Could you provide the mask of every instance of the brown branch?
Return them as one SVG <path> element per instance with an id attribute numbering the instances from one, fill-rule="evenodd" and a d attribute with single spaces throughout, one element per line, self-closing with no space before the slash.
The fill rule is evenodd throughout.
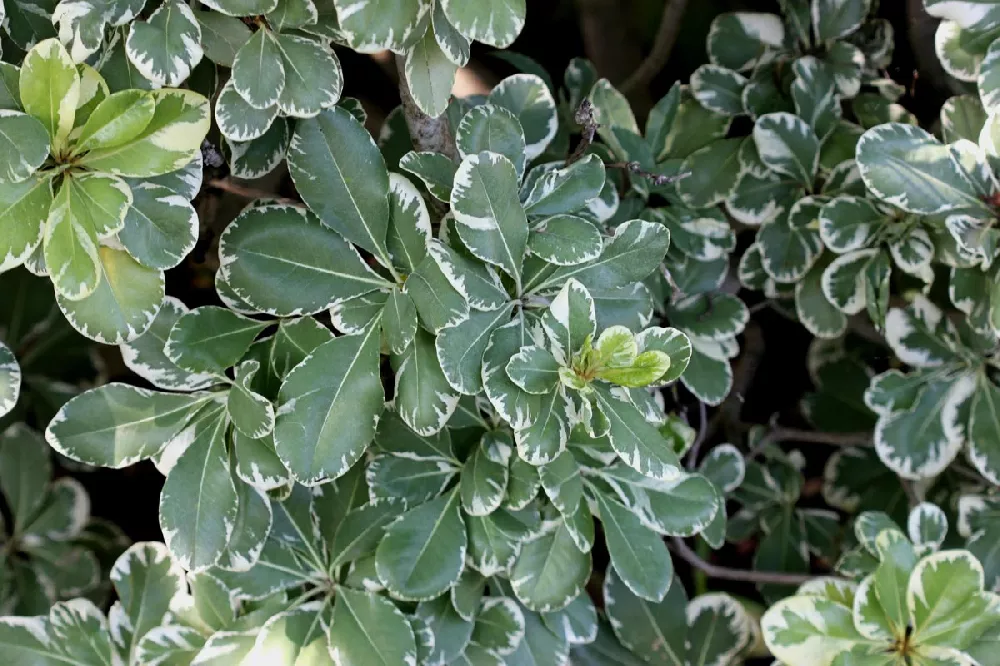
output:
<path id="1" fill-rule="evenodd" d="M 774 426 L 765 438 L 771 442 L 788 441 L 795 441 L 824 444 L 839 447 L 849 447 L 853 446 L 868 447 L 873 445 L 871 432 L 859 432 L 843 433 L 810 431 L 780 426 Z"/>
<path id="2" fill-rule="evenodd" d="M 427 151 L 441 153 L 453 160 L 458 161 L 458 153 L 454 138 L 451 131 L 447 114 L 443 114 L 435 118 L 428 116 L 418 107 L 409 90 L 405 74 L 405 59 L 401 56 L 396 56 L 396 64 L 399 75 L 399 90 L 406 123 L 416 150 L 423 152 Z"/>
<path id="3" fill-rule="evenodd" d="M 734 367 L 734 376 L 733 385 L 728 396 L 709 422 L 707 437 L 711 437 L 720 426 L 724 426 L 726 438 L 733 442 L 741 434 L 738 427 L 740 414 L 745 396 L 759 366 L 765 350 L 764 338 L 759 325 L 750 321 L 744 332 L 744 342 L 742 352 Z"/>
<path id="4" fill-rule="evenodd" d="M 666 0 L 660 24 L 651 51 L 636 70 L 621 84 L 620 89 L 623 94 L 628 95 L 636 90 L 647 86 L 668 61 L 679 32 L 681 22 L 688 0 Z"/>
<path id="5" fill-rule="evenodd" d="M 205 182 L 206 187 L 217 189 L 248 199 L 273 199 L 280 203 L 299 205 L 303 205 L 299 201 L 278 195 L 278 194 L 239 184 L 228 178 L 214 178 Z"/>
<path id="6" fill-rule="evenodd" d="M 699 430 L 696 438 L 688 454 L 686 465 L 688 469 L 695 469 L 697 465 L 701 447 L 705 441 L 708 433 L 708 425 L 707 408 L 704 402 L 699 401 Z"/>
<path id="7" fill-rule="evenodd" d="M 713 578 L 755 583 L 772 584 L 800 585 L 823 576 L 808 574 L 745 570 L 733 569 L 712 564 L 704 560 L 679 537 L 672 537 L 670 545 L 671 549 L 689 564 Z"/>

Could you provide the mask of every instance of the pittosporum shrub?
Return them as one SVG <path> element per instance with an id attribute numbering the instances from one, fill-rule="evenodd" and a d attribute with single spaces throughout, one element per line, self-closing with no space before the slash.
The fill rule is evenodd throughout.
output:
<path id="1" fill-rule="evenodd" d="M 0 6 L 0 600 L 0 662 L 17 666 L 664 664 L 730 666 L 771 656 L 787 666 L 991 665 L 1000 628 L 1000 499 L 1000 284 L 996 222 L 1000 213 L 1000 4 L 985 0 L 925 0 L 927 13 L 940 19 L 935 48 L 947 73 L 976 86 L 942 105 L 938 124 L 920 128 L 912 90 L 890 76 L 899 23 L 874 0 L 781 0 L 780 13 L 720 12 L 704 39 L 708 61 L 650 105 L 638 99 L 634 80 L 616 87 L 593 62 L 575 57 L 558 77 L 522 53 L 503 53 L 508 73 L 479 95 L 452 96 L 456 73 L 471 62 L 473 41 L 503 50 L 519 37 L 529 10 L 524 0 L 241 0 L 121 2 L 9 0 Z M 130 543 L 122 529 L 91 513 L 90 496 L 108 495 L 106 468 L 129 468 L 145 460 L 163 477 L 156 522 L 164 540 Z M 763 353 L 763 329 L 809 342 L 803 365 L 812 388 L 761 419 L 752 382 Z M 352 53 L 389 52 L 400 81 L 401 106 L 378 114 L 351 72 Z M 677 8 L 669 1 L 647 70 L 670 49 Z M 797 358 L 764 365 L 780 386 Z"/>

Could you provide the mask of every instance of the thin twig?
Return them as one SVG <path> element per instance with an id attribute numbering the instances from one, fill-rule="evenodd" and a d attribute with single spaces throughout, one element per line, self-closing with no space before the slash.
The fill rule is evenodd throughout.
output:
<path id="1" fill-rule="evenodd" d="M 689 452 L 687 459 L 687 468 L 694 469 L 697 464 L 701 448 L 706 438 L 708 426 L 707 408 L 704 402 L 699 401 L 699 430 L 696 438 Z"/>
<path id="2" fill-rule="evenodd" d="M 416 150 L 424 152 L 435 152 L 443 154 L 453 160 L 458 162 L 459 158 L 454 136 L 451 131 L 447 114 L 443 113 L 437 117 L 430 117 L 421 110 L 415 101 L 408 87 L 405 71 L 405 58 L 401 56 L 396 56 L 396 64 L 399 75 L 399 90 L 406 123 Z"/>
<path id="3" fill-rule="evenodd" d="M 574 114 L 574 119 L 577 124 L 583 128 L 581 139 L 575 150 L 568 158 L 565 163 L 565 166 L 569 166 L 581 158 L 592 143 L 600 126 L 596 121 L 593 114 L 593 106 L 589 99 L 584 99 Z"/>
<path id="4" fill-rule="evenodd" d="M 921 500 L 917 494 L 911 481 L 907 479 L 901 478 L 899 480 L 902 487 L 907 498 L 910 510 L 921 504 Z"/>
<path id="5" fill-rule="evenodd" d="M 660 186 L 672 183 L 688 177 L 690 173 L 686 172 L 671 176 L 661 174 L 657 174 L 643 169 L 640 163 L 636 161 L 627 162 L 605 163 L 605 168 L 616 168 L 625 170 L 629 173 L 650 179 L 654 185 Z"/>
<path id="6" fill-rule="evenodd" d="M 228 178 L 217 178 L 208 180 L 205 184 L 207 187 L 221 190 L 249 199 L 273 199 L 281 203 L 301 205 L 301 202 L 288 198 L 280 196 L 274 193 L 239 184 Z"/>
<path id="7" fill-rule="evenodd" d="M 627 95 L 637 89 L 648 85 L 659 71 L 665 66 L 668 61 L 680 29 L 681 22 L 688 0 L 666 0 L 660 23 L 652 49 L 640 66 L 624 81 L 620 87 L 621 92 Z"/>
<path id="8" fill-rule="evenodd" d="M 799 585 L 815 579 L 819 575 L 732 569 L 712 564 L 704 560 L 679 537 L 672 537 L 670 545 L 672 550 L 694 567 L 712 578 L 749 582 L 753 583 Z"/>
<path id="9" fill-rule="evenodd" d="M 793 441 L 823 444 L 839 447 L 872 447 L 872 435 L 866 432 L 840 433 L 810 431 L 780 426 L 772 423 L 771 429 L 753 448 L 747 455 L 748 460 L 754 458 L 762 453 L 769 444 L 785 441 Z"/>
<path id="10" fill-rule="evenodd" d="M 734 424 L 738 423 L 744 398 L 759 366 L 765 350 L 764 338 L 759 325 L 754 322 L 750 322 L 744 332 L 744 342 L 741 355 L 734 367 L 733 380 L 733 385 L 728 396 L 710 421 L 706 437 L 711 438 L 720 425 L 725 424 L 725 435 L 730 441 L 734 440 L 735 431 Z"/>
<path id="11" fill-rule="evenodd" d="M 849 447 L 853 446 L 866 447 L 872 446 L 872 434 L 867 432 L 856 432 L 844 433 L 811 431 L 775 425 L 765 438 L 772 442 L 787 441 L 795 441 L 824 444 L 839 447 Z"/>

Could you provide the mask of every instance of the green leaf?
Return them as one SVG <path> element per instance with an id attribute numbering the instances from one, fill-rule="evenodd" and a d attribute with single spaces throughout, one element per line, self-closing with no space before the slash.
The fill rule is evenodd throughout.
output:
<path id="1" fill-rule="evenodd" d="M 179 602 L 186 589 L 185 576 L 183 570 L 164 545 L 153 542 L 142 542 L 133 545 L 116 560 L 109 576 L 118 598 L 110 614 L 120 633 L 115 640 L 122 648 L 127 657 L 135 655 L 141 639 L 162 622 L 170 609 L 172 602 Z"/>
<path id="2" fill-rule="evenodd" d="M 232 142 L 227 139 L 226 144 L 230 154 L 230 167 L 233 175 L 239 178 L 255 179 L 272 172 L 285 158 L 286 150 L 290 140 L 290 130 L 288 121 L 279 117 L 272 123 L 267 131 L 259 138 L 244 142 Z"/>
<path id="3" fill-rule="evenodd" d="M 820 338 L 837 338 L 847 329 L 847 318 L 841 309 L 827 298 L 823 289 L 825 270 L 832 263 L 833 257 L 827 252 L 812 267 L 795 287 L 795 307 L 799 319 L 809 332 Z"/>
<path id="4" fill-rule="evenodd" d="M 166 344 L 165 353 L 177 365 L 191 372 L 210 372 L 221 374 L 228 368 L 233 367 L 243 356 L 257 336 L 268 324 L 244 317 L 224 308 L 213 306 L 205 306 L 183 314 L 173 327 Z"/>
<path id="5" fill-rule="evenodd" d="M 548 169 L 533 181 L 524 201 L 524 207 L 527 215 L 538 216 L 555 215 L 577 211 L 590 201 L 598 197 L 605 184 L 605 169 L 599 155 L 588 155 L 566 167 Z M 527 180 L 531 180 L 530 173 Z"/>
<path id="6" fill-rule="evenodd" d="M 278 34 L 275 41 L 284 63 L 285 82 L 278 99 L 278 105 L 283 115 L 298 118 L 311 118 L 317 115 L 324 109 L 333 107 L 341 97 L 343 85 L 343 77 L 337 56 L 322 44 L 305 37 L 289 34 Z"/>
<path id="7" fill-rule="evenodd" d="M 813 23 L 817 37 L 821 41 L 831 41 L 845 37 L 859 28 L 868 16 L 869 10 L 869 0 L 813 0 L 811 10 Z"/>
<path id="8" fill-rule="evenodd" d="M 529 536 L 534 526 L 526 518 L 527 512 L 514 513 L 504 508 L 500 508 L 488 515 L 480 517 L 471 516 L 466 519 L 469 543 L 468 565 L 484 576 L 490 576 L 510 571 L 516 560 L 523 543 Z M 534 520 L 537 524 L 537 513 Z"/>
<path id="9" fill-rule="evenodd" d="M 248 570 L 258 563 L 272 525 L 273 515 L 269 498 L 265 491 L 246 483 L 239 483 L 234 480 L 237 496 L 238 508 L 233 527 L 225 548 L 218 562 L 218 566 L 234 570 Z M 228 586 L 223 592 L 228 602 L 229 596 Z"/>
<path id="10" fill-rule="evenodd" d="M 1000 430 L 1000 389 L 989 380 L 981 380 L 971 400 L 970 417 L 967 436 L 969 441 L 969 459 L 980 473 L 995 483 L 1000 482 L 1000 446 L 995 438 Z"/>
<path id="11" fill-rule="evenodd" d="M 13 523 L 10 527 L 14 533 L 22 533 L 42 507 L 47 495 L 48 486 L 52 470 L 45 443 L 39 435 L 22 423 L 15 423 L 3 432 L 3 439 L 0 443 L 0 460 L 3 464 L 0 468 L 0 490 L 10 510 Z"/>
<path id="12" fill-rule="evenodd" d="M 493 311 L 470 313 L 466 320 L 456 325 L 441 329 L 435 341 L 437 356 L 441 368 L 448 382 L 454 390 L 466 395 L 475 395 L 482 390 L 482 369 L 483 357 L 492 332 L 509 321 L 513 306 L 509 305 Z"/>
<path id="13" fill-rule="evenodd" d="M 925 552 L 935 552 L 943 543 L 948 533 L 948 520 L 943 510 L 937 506 L 928 502 L 921 502 L 910 512 L 907 523 L 908 536 L 915 546 Z"/>
<path id="14" fill-rule="evenodd" d="M 690 90 L 695 99 L 706 109 L 722 114 L 730 116 L 740 115 L 744 113 L 742 94 L 747 81 L 745 77 L 735 71 L 716 65 L 706 64 L 701 66 L 692 73 L 690 80 Z"/>
<path id="15" fill-rule="evenodd" d="M 839 125 L 842 113 L 839 98 L 836 93 L 835 81 L 821 62 L 813 56 L 806 56 L 796 60 L 793 64 L 795 79 L 790 89 L 797 115 L 805 119 L 822 143 Z M 856 0 L 822 0 L 837 2 L 837 1 L 852 2 Z"/>
<path id="16" fill-rule="evenodd" d="M 187 199 L 166 187 L 150 183 L 143 183 L 130 187 L 133 200 L 125 215 L 124 226 L 117 236 L 125 249 L 144 266 L 165 270 L 179 265 L 187 254 L 194 249 L 198 238 L 199 224 L 197 213 Z"/>
<path id="17" fill-rule="evenodd" d="M 53 199 L 52 180 L 46 177 L 29 179 L 16 183 L 0 183 L 0 206 L 4 207 L 0 215 L 0 272 L 6 271 L 23 263 L 36 249 L 42 241 L 46 222 Z M 24 137 L 19 132 L 19 141 Z M 0 127 L 4 122 L 0 118 Z"/>
<path id="18" fill-rule="evenodd" d="M 142 90 L 131 90 L 115 93 L 102 100 L 93 111 L 75 139 L 74 152 L 80 154 L 96 148 L 109 148 L 127 143 L 139 136 L 153 118 L 155 111 L 155 100 Z"/>
<path id="19" fill-rule="evenodd" d="M 134 339 L 143 334 L 152 323 L 162 303 L 164 295 L 164 280 L 162 272 L 142 266 L 125 252 L 102 246 L 98 250 L 100 281 L 93 293 L 81 300 L 71 301 L 57 293 L 57 302 L 69 322 L 82 334 L 103 344 L 120 344 Z"/>
<path id="20" fill-rule="evenodd" d="M 21 371 L 18 363 L 12 351 L 0 341 L 0 417 L 4 416 L 14 408 L 18 401 L 21 385 Z"/>
<path id="21" fill-rule="evenodd" d="M 182 431 L 189 418 L 204 401 L 201 397 L 177 394 L 157 393 L 121 384 L 111 383 L 84 393 L 65 404 L 46 429 L 46 439 L 52 447 L 74 460 L 100 466 L 121 468 L 154 455 Z"/>
<path id="22" fill-rule="evenodd" d="M 406 281 L 406 291 L 413 301 L 421 321 L 425 327 L 435 332 L 447 327 L 459 324 L 469 315 L 469 306 L 463 295 L 453 286 L 445 272 L 444 251 L 434 252 L 440 240 L 428 243 L 428 253 Z"/>
<path id="23" fill-rule="evenodd" d="M 407 52 L 422 37 L 427 26 L 428 12 L 430 7 L 414 0 L 365 0 L 361 3 L 351 3 L 346 0 L 333 0 L 339 21 L 339 32 L 350 47 L 358 51 L 369 53 L 384 49 L 388 49 L 401 54 Z"/>
<path id="24" fill-rule="evenodd" d="M 382 315 L 382 329 L 390 349 L 395 354 L 402 354 L 413 340 L 418 325 L 416 310 L 412 300 L 403 291 L 393 290 L 390 294 Z"/>
<path id="25" fill-rule="evenodd" d="M 384 408 L 384 395 L 378 371 L 378 327 L 373 325 L 360 334 L 336 338 L 318 347 L 287 376 L 281 387 L 274 433 L 276 452 L 288 468 L 301 483 L 312 485 L 344 474 L 361 456 L 374 437 L 378 419 Z"/>
<path id="26" fill-rule="evenodd" d="M 572 266 L 586 263 L 599 257 L 603 248 L 602 238 L 599 231 L 594 225 L 579 217 L 564 214 L 545 218 L 531 230 L 528 241 L 528 250 L 534 255 L 551 264 L 562 266 Z"/>
<path id="27" fill-rule="evenodd" d="M 683 585 L 676 579 L 669 585 L 666 595 L 660 602 L 652 603 L 637 596 L 627 587 L 615 569 L 608 572 L 604 582 L 604 594 L 606 609 L 612 628 L 622 644 L 637 654 L 646 654 L 653 664 L 685 664 L 685 640 L 689 632 L 685 610 L 687 600 Z"/>
<path id="28" fill-rule="evenodd" d="M 757 242 L 760 248 L 762 265 L 767 274 L 777 282 L 786 283 L 796 282 L 806 274 L 819 257 L 823 249 L 817 222 L 822 210 L 818 198 L 806 197 L 796 201 L 789 212 L 762 226 L 757 236 Z"/>
<path id="29" fill-rule="evenodd" d="M 732 195 L 742 169 L 738 158 L 743 139 L 723 139 L 712 143 L 695 151 L 687 157 L 681 166 L 680 171 L 688 175 L 678 182 L 677 189 L 683 200 L 687 205 L 695 207 L 708 207 L 724 201 Z"/>
<path id="30" fill-rule="evenodd" d="M 818 166 L 819 152 L 819 142 L 811 127 L 803 120 L 789 113 L 780 112 L 766 114 L 758 118 L 753 131 L 753 136 L 761 161 L 768 167 L 778 173 L 790 176 L 806 187 L 811 187 Z"/>
<path id="31" fill-rule="evenodd" d="M 506 158 L 496 153 L 487 152 L 466 156 L 457 172 L 451 202 L 461 239 L 470 250 L 482 260 L 500 267 L 515 280 L 516 290 L 520 292 L 521 270 L 528 237 L 527 220 L 517 198 L 517 179 L 513 166 Z"/>
<path id="32" fill-rule="evenodd" d="M 227 421 L 224 410 L 214 409 L 199 416 L 193 424 L 188 447 L 181 454 L 167 476 L 160 499 L 160 524 L 166 544 L 180 565 L 189 570 L 204 569 L 216 563 L 225 548 L 231 534 L 238 509 L 238 501 L 225 450 L 225 437 Z"/>
<path id="33" fill-rule="evenodd" d="M 274 33 L 266 29 L 261 29 L 254 33 L 236 54 L 232 68 L 232 82 L 237 93 L 254 109 L 267 109 L 276 105 L 285 86 L 286 76 L 284 61 Z"/>
<path id="34" fill-rule="evenodd" d="M 430 29 L 446 57 L 459 67 L 464 67 L 468 62 L 471 55 L 470 46 L 470 40 L 458 31 L 451 23 L 445 14 L 441 3 L 434 3 L 431 18 L 431 25 Z"/>
<path id="35" fill-rule="evenodd" d="M 98 253 L 96 232 L 84 188 L 75 184 L 77 179 L 66 179 L 54 198 L 46 223 L 44 245 L 45 263 L 58 293 L 69 300 L 77 301 L 87 297 L 95 291 L 101 278 Z M 127 200 L 120 201 L 127 206 Z"/>
<path id="36" fill-rule="evenodd" d="M 430 117 L 437 117 L 443 114 L 447 108 L 458 66 L 451 60 L 440 45 L 432 28 L 407 52 L 404 65 L 404 73 L 409 91 L 420 110 Z"/>
<path id="37" fill-rule="evenodd" d="M 420 602 L 415 615 L 423 620 L 434 634 L 434 643 L 433 648 L 426 661 L 430 663 L 451 663 L 458 658 L 469 643 L 474 625 L 472 617 L 464 618 L 457 612 L 446 593 L 433 600 Z"/>
<path id="38" fill-rule="evenodd" d="M 495 105 L 505 108 L 514 114 L 524 132 L 525 145 L 525 159 L 529 162 L 544 153 L 558 131 L 558 117 L 555 100 L 549 87 L 538 75 L 523 73 L 509 76 L 496 85 L 487 98 L 489 104 Z"/>
<path id="39" fill-rule="evenodd" d="M 575 544 L 564 522 L 560 520 L 548 526 L 538 535 L 525 542 L 510 577 L 512 587 L 517 598 L 530 609 L 542 612 L 554 612 L 566 607 L 579 594 L 590 575 L 592 565 L 589 553 L 582 553 Z"/>
<path id="40" fill-rule="evenodd" d="M 478 611 L 472 636 L 472 641 L 479 646 L 494 651 L 501 656 L 512 653 L 523 640 L 525 632 L 525 622 L 522 611 L 513 599 L 501 597 L 482 598 Z"/>
<path id="41" fill-rule="evenodd" d="M 550 350 L 559 365 L 569 367 L 580 350 L 584 348 L 586 341 L 594 336 L 596 329 L 594 303 L 587 288 L 577 280 L 570 278 L 564 284 L 552 301 L 548 309 L 542 317 L 541 323 L 549 342 Z"/>
<path id="42" fill-rule="evenodd" d="M 393 172 L 390 176 L 389 202 L 390 206 L 390 223 L 387 240 L 388 251 L 394 265 L 408 272 L 413 272 L 427 254 L 427 246 L 432 237 L 430 216 L 425 203 L 416 187 L 406 178 Z"/>
<path id="43" fill-rule="evenodd" d="M 524 428 L 515 430 L 515 438 L 519 456 L 532 465 L 542 465 L 553 461 L 566 447 L 570 428 L 567 422 L 567 408 L 566 399 L 561 390 L 557 389 L 541 397 L 530 424 Z"/>
<path id="44" fill-rule="evenodd" d="M 236 473 L 246 484 L 264 491 L 274 490 L 287 485 L 291 479 L 290 474 L 275 452 L 272 436 L 259 439 L 253 439 L 239 432 L 233 434 L 233 446 L 236 453 Z"/>
<path id="45" fill-rule="evenodd" d="M 825 245 L 836 253 L 841 254 L 865 247 L 886 218 L 883 212 L 866 199 L 848 195 L 842 195 L 823 205 L 819 218 L 820 234 Z"/>
<path id="46" fill-rule="evenodd" d="M 237 18 L 214 12 L 195 10 L 193 12 L 200 26 L 202 35 L 202 46 L 206 57 L 221 66 L 232 68 L 237 53 L 253 34 L 251 30 Z M 258 15 L 265 12 L 254 11 L 249 14 Z M 209 7 L 214 3 L 208 2 Z"/>
<path id="47" fill-rule="evenodd" d="M 388 599 L 369 592 L 355 591 L 339 586 L 329 631 L 329 649 L 334 662 L 346 666 L 389 666 L 396 664 L 416 662 L 417 649 L 412 630 L 404 615 Z"/>
<path id="48" fill-rule="evenodd" d="M 576 513 L 583 497 L 583 484 L 580 468 L 571 452 L 563 451 L 553 461 L 538 467 L 540 481 L 547 497 L 563 516 L 568 519 Z"/>
<path id="49" fill-rule="evenodd" d="M 278 33 L 283 33 L 300 28 L 304 31 L 308 31 L 312 25 L 319 21 L 319 11 L 313 0 L 279 0 L 276 7 L 265 14 L 268 26 Z M 334 8 L 328 3 L 325 8 L 332 13 Z"/>
<path id="50" fill-rule="evenodd" d="M 499 48 L 507 48 L 516 38 L 524 25 L 526 9 L 524 0 L 512 0 L 498 3 L 491 0 L 474 0 L 467 2 L 459 0 L 442 0 L 442 7 L 445 15 L 457 31 L 472 41 L 478 41 Z"/>
<path id="51" fill-rule="evenodd" d="M 459 396 L 450 385 L 441 368 L 432 336 L 420 329 L 415 331 L 415 336 L 411 344 L 400 357 L 393 357 L 393 366 L 396 374 L 395 395 L 396 410 L 405 423 L 418 434 L 427 436 L 439 432 L 451 417 L 458 405 Z"/>
<path id="52" fill-rule="evenodd" d="M 207 98 L 190 90 L 163 89 L 148 92 L 156 104 L 153 118 L 137 137 L 125 144 L 93 150 L 79 160 L 80 165 L 96 171 L 104 171 L 131 178 L 145 178 L 162 175 L 182 168 L 196 158 L 200 151 L 201 144 L 211 124 L 210 105 Z"/>
<path id="53" fill-rule="evenodd" d="M 297 123 L 288 154 L 289 169 L 297 189 L 305 202 L 321 221 L 353 243 L 374 254 L 384 265 L 388 265 L 386 245 L 389 211 L 388 198 L 389 180 L 384 161 L 372 137 L 349 111 L 339 107 L 325 109 L 317 117 Z"/>
<path id="54" fill-rule="evenodd" d="M 272 126 L 279 111 L 277 103 L 264 109 L 257 109 L 249 104 L 237 91 L 234 84 L 234 79 L 230 78 L 223 87 L 216 102 L 215 116 L 220 132 L 227 140 L 235 142 L 248 142 L 264 136 Z"/>
<path id="55" fill-rule="evenodd" d="M 419 178 L 430 194 L 440 201 L 450 202 L 452 187 L 457 166 L 453 161 L 443 154 L 434 152 L 416 152 L 412 151 L 403 156 L 399 164 L 400 168 Z"/>
<path id="56" fill-rule="evenodd" d="M 551 631 L 571 645 L 585 645 L 591 643 L 597 638 L 599 626 L 597 612 L 593 603 L 588 595 L 582 593 L 566 607 L 560 611 L 543 615 L 543 622 Z"/>
<path id="57" fill-rule="evenodd" d="M 379 455 L 371 461 L 367 474 L 370 496 L 377 498 L 400 498 L 409 505 L 416 505 L 440 495 L 460 470 L 455 461 L 446 459 L 417 459 Z"/>
<path id="58" fill-rule="evenodd" d="M 884 464 L 904 478 L 915 479 L 936 476 L 957 456 L 964 441 L 962 435 L 964 428 L 959 419 L 976 390 L 976 382 L 969 374 L 930 381 L 917 398 L 911 409 L 892 413 L 879 419 L 874 435 L 876 450 Z"/>
<path id="59" fill-rule="evenodd" d="M 496 310 L 508 304 L 510 298 L 497 273 L 490 267 L 467 257 L 439 242 L 429 242 L 426 251 L 433 256 L 441 270 L 453 289 L 459 292 L 471 308 L 482 312 Z"/>
<path id="60" fill-rule="evenodd" d="M 855 314 L 864 309 L 866 298 L 866 276 L 870 265 L 879 256 L 880 250 L 873 248 L 848 252 L 832 261 L 824 271 L 821 282 L 823 293 L 827 300 L 845 314 Z"/>
<path id="61" fill-rule="evenodd" d="M 506 367 L 513 356 L 519 352 L 522 347 L 530 343 L 530 339 L 521 322 L 516 319 L 500 327 L 493 332 L 483 355 L 482 377 L 485 392 L 492 405 L 503 419 L 517 431 L 528 427 L 534 421 L 540 405 L 540 400 L 538 396 L 525 392 L 512 381 L 506 371 Z"/>
<path id="62" fill-rule="evenodd" d="M 783 48 L 785 39 L 785 31 L 780 18 L 774 14 L 741 12 L 720 14 L 713 20 L 708 36 L 707 47 L 709 58 L 712 63 L 738 71 L 750 69 L 773 59 L 775 53 Z"/>
<path id="63" fill-rule="evenodd" d="M 587 287 L 603 289 L 630 285 L 644 279 L 660 265 L 670 241 L 669 231 L 662 225 L 641 220 L 631 220 L 615 228 L 614 234 L 606 243 L 600 257 L 592 262 L 575 266 L 559 268 L 536 289 L 560 287 L 568 278 L 574 278 Z"/>
<path id="64" fill-rule="evenodd" d="M 543 348 L 533 346 L 529 346 L 521 349 L 516 355 L 511 358 L 506 367 L 506 373 L 515 384 L 527 393 L 543 395 L 555 389 L 559 382 L 559 374 L 560 366 L 553 355 Z"/>
<path id="65" fill-rule="evenodd" d="M 315 600 L 271 616 L 259 631 L 253 648 L 246 657 L 247 661 L 264 660 L 274 660 L 274 663 L 303 663 L 328 665 L 332 664 L 326 632 L 326 625 L 329 621 L 330 614 L 327 610 L 327 601 Z"/>
<path id="66" fill-rule="evenodd" d="M 479 516 L 488 515 L 498 508 L 505 495 L 508 476 L 508 462 L 510 458 L 513 444 L 508 435 L 487 433 L 465 461 L 461 474 L 460 491 L 463 508 L 468 515 Z"/>
<path id="67" fill-rule="evenodd" d="M 698 596 L 689 603 L 686 610 L 687 621 L 689 632 L 686 643 L 687 649 L 687 663 L 705 666 L 715 663 L 726 663 L 739 657 L 751 643 L 752 631 L 750 618 L 742 605 L 732 597 L 723 593 L 711 593 Z"/>
<path id="68" fill-rule="evenodd" d="M 659 378 L 654 384 L 663 385 L 674 381 L 684 373 L 691 359 L 692 349 L 690 340 L 686 334 L 674 328 L 651 327 L 640 332 L 636 337 L 638 348 L 643 353 L 652 351 L 659 352 L 666 355 L 670 361 L 668 369 Z"/>
<path id="69" fill-rule="evenodd" d="M 771 653 L 786 663 L 795 663 L 804 659 L 832 663 L 838 655 L 868 642 L 854 627 L 851 608 L 831 599 L 820 596 L 809 596 L 803 595 L 790 597 L 778 602 L 763 615 L 761 626 L 764 640 Z"/>
<path id="70" fill-rule="evenodd" d="M 132 23 L 125 47 L 128 58 L 142 75 L 157 84 L 174 88 L 187 79 L 195 65 L 199 63 L 203 56 L 200 25 L 191 9 L 179 0 L 169 0 L 162 5 L 145 21 Z"/>
<path id="71" fill-rule="evenodd" d="M 672 449 L 669 442 L 663 438 L 654 426 L 645 421 L 642 415 L 619 389 L 611 389 L 596 386 L 598 403 L 610 424 L 609 434 L 612 446 L 624 462 L 642 474 L 658 479 L 669 481 L 677 477 L 680 471 L 678 458 Z"/>
<path id="72" fill-rule="evenodd" d="M 516 181 L 520 180 L 526 168 L 525 143 L 522 127 L 513 113 L 502 107 L 490 104 L 484 104 L 468 110 L 463 117 L 456 131 L 455 141 L 461 158 L 478 155 L 480 152 L 487 151 L 501 155 L 513 164 L 516 171 Z"/>
<path id="73" fill-rule="evenodd" d="M 386 530 L 386 534 L 376 550 L 376 566 L 379 578 L 396 597 L 424 601 L 439 596 L 457 581 L 463 569 L 467 538 L 461 515 L 458 488 L 448 493 L 406 512 Z"/>
<path id="74" fill-rule="evenodd" d="M 274 426 L 274 409 L 269 400 L 251 390 L 251 383 L 261 364 L 257 361 L 251 360 L 240 364 L 234 371 L 234 381 L 227 400 L 227 411 L 235 428 L 250 439 L 259 439 L 271 433 Z"/>
<path id="75" fill-rule="evenodd" d="M 616 501 L 596 492 L 594 496 L 599 511 L 612 564 L 616 572 L 634 594 L 653 602 L 662 601 L 671 584 L 673 570 L 671 558 L 660 536 L 647 530 L 630 510 Z"/>
<path id="76" fill-rule="evenodd" d="M 53 150 L 57 152 L 63 149 L 74 126 L 76 108 L 80 97 L 80 77 L 76 67 L 62 43 L 56 39 L 46 39 L 32 47 L 21 66 L 19 86 L 21 103 L 25 111 L 43 124 L 51 139 Z M 35 153 L 27 152 L 28 157 Z"/>
<path id="77" fill-rule="evenodd" d="M 336 302 L 360 296 L 379 289 L 389 288 L 391 284 L 368 267 L 355 248 L 304 208 L 281 204 L 268 204 L 246 210 L 223 231 L 219 248 L 221 276 L 239 296 L 259 311 L 282 317 L 316 313 L 331 306 Z"/>
<path id="78" fill-rule="evenodd" d="M 906 591 L 906 600 L 909 611 L 909 621 L 913 628 L 913 640 L 926 644 L 963 650 L 984 630 L 998 621 L 998 612 L 995 593 L 983 592 L 983 572 L 981 564 L 970 553 L 963 551 L 943 551 L 925 557 L 915 566 Z"/>
<path id="79" fill-rule="evenodd" d="M 958 162 L 950 147 L 939 143 L 929 134 L 920 128 L 898 123 L 891 123 L 868 130 L 857 144 L 857 163 L 866 185 L 876 196 L 890 204 L 912 213 L 931 214 L 963 208 L 982 209 L 982 204 L 964 166 Z"/>
<path id="80" fill-rule="evenodd" d="M 926 0 L 925 5 L 926 11 L 932 16 L 956 22 L 961 28 L 979 31 L 990 30 L 1000 25 L 1000 8 L 995 7 L 992 3 L 979 0 L 962 0 L 958 2 L 949 2 L 945 0 Z"/>
<path id="81" fill-rule="evenodd" d="M 668 310 L 668 315 L 672 324 L 694 335 L 720 341 L 734 337 L 743 331 L 749 319 L 749 312 L 741 300 L 734 296 L 723 294 L 713 296 L 709 299 L 704 296 L 691 296 L 674 303 Z"/>
<path id="82" fill-rule="evenodd" d="M 164 349 L 172 327 L 188 310 L 178 299 L 168 297 L 148 330 L 142 335 L 130 342 L 120 345 L 120 349 L 124 362 L 131 370 L 159 388 L 189 391 L 204 388 L 218 381 L 212 373 L 192 373 L 178 366 L 166 356 Z"/>

